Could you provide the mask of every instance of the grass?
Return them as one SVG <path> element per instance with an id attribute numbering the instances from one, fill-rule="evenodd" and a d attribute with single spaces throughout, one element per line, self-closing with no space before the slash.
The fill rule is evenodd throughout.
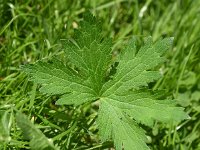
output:
<path id="1" fill-rule="evenodd" d="M 112 142 L 102 143 L 99 140 L 95 120 L 97 116 L 97 106 L 94 104 L 86 104 L 78 107 L 68 106 L 57 107 L 54 103 L 58 97 L 43 96 L 38 90 L 38 86 L 29 81 L 26 75 L 20 71 L 20 66 L 27 63 L 32 63 L 39 59 L 50 57 L 54 55 L 62 55 L 60 41 L 60 39 L 68 38 L 76 27 L 78 23 L 82 18 L 82 13 L 89 9 L 97 16 L 103 19 L 103 34 L 114 38 L 115 49 L 120 50 L 123 45 L 123 41 L 134 35 L 137 39 L 142 39 L 147 36 L 152 36 L 154 40 L 164 37 L 172 36 L 175 40 L 173 48 L 166 54 L 167 60 L 160 70 L 164 77 L 155 84 L 149 86 L 155 89 L 165 89 L 167 93 L 177 99 L 180 105 L 184 106 L 191 119 L 183 121 L 176 125 L 155 123 L 153 129 L 146 128 L 149 140 L 148 144 L 152 149 L 187 150 L 196 150 L 200 149 L 200 106 L 200 53 L 199 49 L 200 45 L 200 20 L 198 16 L 200 15 L 200 1 L 196 0 L 159 1 L 117 0 L 110 1 L 106 0 L 92 1 L 88 0 L 84 1 L 60 0 L 56 1 L 50 0 L 38 1 L 30 1 L 0 0 L 0 105 L 0 115 L 2 131 L 0 131 L 0 149 L 30 149 L 28 141 L 24 140 L 19 129 L 16 125 L 15 112 L 18 111 L 25 113 L 28 117 L 48 138 L 52 138 L 55 145 L 59 146 L 63 149 L 86 149 L 88 150 L 109 148 L 113 146 Z"/>

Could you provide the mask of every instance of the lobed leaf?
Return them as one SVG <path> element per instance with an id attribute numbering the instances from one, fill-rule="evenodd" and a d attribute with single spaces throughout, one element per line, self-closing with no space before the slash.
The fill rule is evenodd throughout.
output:
<path id="1" fill-rule="evenodd" d="M 49 94 L 58 94 L 62 95 L 56 104 L 78 105 L 95 100 L 99 99 L 100 103 L 97 122 L 99 127 L 99 133 L 102 141 L 113 140 L 116 150 L 144 150 L 149 149 L 145 143 L 146 139 L 145 133 L 143 129 L 139 127 L 139 123 L 152 126 L 155 120 L 162 122 L 177 121 L 188 118 L 188 117 L 181 107 L 177 107 L 175 100 L 160 100 L 159 95 L 161 93 L 155 94 L 148 89 L 148 83 L 155 81 L 161 77 L 160 73 L 158 71 L 154 71 L 154 68 L 164 61 L 163 55 L 167 49 L 169 49 L 172 44 L 172 38 L 166 38 L 153 43 L 152 38 L 151 37 L 147 38 L 143 46 L 138 50 L 136 46 L 136 42 L 133 38 L 122 51 L 119 58 L 115 73 L 110 69 L 112 73 L 112 77 L 107 77 L 107 73 L 112 59 L 112 40 L 108 38 L 102 38 L 101 33 L 101 25 L 99 21 L 89 13 L 84 14 L 84 20 L 80 25 L 79 29 L 75 31 L 74 38 L 73 40 L 65 40 L 63 43 L 65 54 L 70 63 L 73 67 L 54 58 L 51 62 L 45 62 L 41 61 L 37 62 L 33 65 L 28 65 L 23 68 L 32 78 L 37 83 L 42 84 L 40 91 Z"/>

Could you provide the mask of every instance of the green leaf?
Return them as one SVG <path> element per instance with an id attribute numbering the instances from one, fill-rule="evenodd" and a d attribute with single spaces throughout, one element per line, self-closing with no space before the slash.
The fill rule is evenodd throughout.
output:
<path id="1" fill-rule="evenodd" d="M 63 94 L 62 98 L 56 103 L 67 104 L 71 104 L 71 101 L 74 101 L 73 104 L 80 104 L 95 99 L 95 91 L 91 88 L 89 82 L 88 84 L 88 79 L 85 80 L 78 74 L 73 70 L 67 66 L 62 63 L 62 62 L 55 58 L 54 57 L 50 64 L 49 63 L 40 61 L 33 65 L 29 65 L 25 66 L 24 70 L 32 76 L 32 80 L 43 85 L 40 89 L 40 91 L 49 94 Z M 69 99 L 69 102 L 64 100 L 69 98 L 66 98 L 72 96 L 70 95 L 75 95 L 77 96 L 73 98 L 75 99 Z"/>
<path id="2" fill-rule="evenodd" d="M 112 139 L 114 140 L 114 143 L 117 150 L 121 150 L 124 148 L 125 150 L 129 150 L 148 149 L 148 148 L 144 141 L 146 141 L 147 140 L 145 135 L 144 130 L 141 129 L 134 120 L 130 119 L 120 108 L 112 104 L 112 100 L 108 98 L 103 98 L 105 99 L 101 99 L 101 101 L 98 120 L 99 129 L 99 133 L 103 142 Z"/>
<path id="3" fill-rule="evenodd" d="M 11 140 L 10 133 L 11 119 L 10 120 L 11 116 L 8 112 L 9 111 L 1 110 L 0 111 L 0 142 L 9 142 Z"/>
<path id="4" fill-rule="evenodd" d="M 37 129 L 25 115 L 19 112 L 16 115 L 16 119 L 18 127 L 19 126 L 23 133 L 25 139 L 30 140 L 30 146 L 32 150 L 40 150 L 57 150 L 57 149 L 53 144 L 53 143 L 50 138 L 49 140 L 39 129 Z"/>
<path id="5" fill-rule="evenodd" d="M 63 94 L 60 100 L 57 101 L 57 104 L 73 104 L 78 105 L 90 101 L 92 101 L 98 98 L 100 90 L 105 81 L 105 76 L 111 60 L 112 56 L 112 52 L 111 45 L 112 47 L 112 42 L 110 38 L 103 39 L 101 35 L 100 36 L 101 31 L 100 24 L 90 13 L 86 13 L 84 17 L 85 17 L 85 21 L 81 23 L 80 29 L 75 32 L 74 40 L 65 40 L 63 43 L 65 53 L 67 58 L 78 70 L 73 69 L 63 63 L 55 58 L 49 63 L 41 61 L 38 62 L 33 65 L 27 65 L 23 67 L 24 71 L 32 76 L 32 80 L 43 85 L 40 91 L 49 94 Z"/>
<path id="6" fill-rule="evenodd" d="M 182 107 L 177 107 L 175 100 L 163 100 L 159 97 L 160 93 L 154 92 L 148 89 L 148 84 L 155 81 L 161 77 L 160 73 L 154 70 L 155 67 L 164 62 L 163 54 L 171 47 L 173 39 L 171 38 L 165 38 L 154 43 L 151 37 L 147 38 L 143 46 L 138 50 L 136 46 L 136 40 L 132 39 L 122 51 L 119 57 L 118 64 L 115 69 L 116 71 L 112 72 L 113 69 L 108 69 L 111 65 L 112 55 L 112 44 L 111 39 L 101 37 L 101 25 L 98 20 L 89 13 L 86 13 L 84 17 L 84 21 L 80 23 L 79 29 L 75 31 L 74 40 L 64 40 L 64 50 L 68 61 L 67 65 L 55 58 L 50 62 L 39 61 L 32 65 L 25 66 L 24 69 L 31 76 L 34 81 L 42 85 L 40 91 L 49 94 L 58 94 L 62 95 L 56 104 L 70 104 L 79 105 L 86 102 L 90 102 L 94 100 L 100 100 L 100 105 L 97 122 L 99 127 L 99 133 L 102 141 L 113 140 L 116 150 L 124 149 L 125 150 L 144 150 L 149 149 L 145 143 L 146 139 L 145 133 L 143 129 L 138 126 L 139 122 L 148 126 L 152 126 L 155 120 L 162 122 L 168 122 L 179 121 L 188 118 Z M 111 71 L 112 76 L 108 78 L 109 70 Z"/>
<path id="7" fill-rule="evenodd" d="M 99 115 L 98 121 L 100 134 L 104 142 L 105 140 L 113 139 L 117 149 L 121 150 L 122 145 L 127 150 L 148 149 L 145 143 L 145 137 L 144 132 L 140 131 L 140 130 L 136 123 L 140 123 L 144 124 L 148 126 L 153 126 L 154 119 L 162 122 L 175 121 L 179 121 L 186 118 L 186 114 L 183 112 L 183 108 L 175 106 L 175 100 L 157 100 L 151 95 L 146 92 L 140 91 L 132 91 L 125 94 L 120 95 L 114 94 L 100 99 L 101 103 L 99 112 L 98 117 Z M 134 119 L 135 121 L 132 120 L 130 121 L 127 120 L 129 117 Z"/>

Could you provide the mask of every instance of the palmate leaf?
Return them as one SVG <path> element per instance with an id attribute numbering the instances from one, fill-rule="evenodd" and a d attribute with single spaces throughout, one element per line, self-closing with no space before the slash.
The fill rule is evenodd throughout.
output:
<path id="1" fill-rule="evenodd" d="M 188 117 L 181 107 L 177 107 L 175 100 L 161 100 L 155 93 L 150 90 L 147 90 L 147 84 L 160 78 L 159 71 L 151 71 L 150 69 L 154 68 L 165 60 L 161 56 L 172 45 L 172 38 L 166 38 L 153 43 L 151 38 L 147 39 L 143 47 L 138 50 L 136 48 L 135 40 L 131 40 L 125 48 L 121 52 L 118 64 L 116 68 L 116 72 L 107 82 L 107 76 L 112 57 L 112 44 L 111 39 L 106 38 L 102 38 L 100 23 L 89 13 L 85 13 L 84 20 L 80 25 L 79 29 L 75 31 L 74 40 L 64 41 L 64 50 L 68 61 L 70 63 L 66 64 L 55 58 L 50 62 L 39 61 L 32 65 L 26 65 L 24 69 L 32 78 L 36 83 L 42 84 L 40 91 L 49 94 L 59 94 L 63 96 L 56 103 L 61 105 L 70 104 L 79 105 L 86 102 L 91 102 L 98 99 L 100 103 L 97 123 L 99 127 L 99 133 L 102 141 L 113 140 L 117 150 L 144 150 L 148 148 L 145 142 L 146 138 L 144 130 L 138 126 L 138 122 L 148 126 L 152 126 L 155 120 L 163 122 L 174 121 L 179 121 Z"/>

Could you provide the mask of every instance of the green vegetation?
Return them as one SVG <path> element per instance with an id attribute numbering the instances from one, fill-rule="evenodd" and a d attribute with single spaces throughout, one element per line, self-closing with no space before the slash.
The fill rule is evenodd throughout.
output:
<path id="1" fill-rule="evenodd" d="M 144 37 L 152 36 L 153 41 L 161 41 L 157 39 L 164 37 L 174 37 L 174 42 L 173 47 L 165 53 L 166 62 L 156 67 L 152 70 L 159 70 L 163 77 L 158 80 L 148 84 L 149 88 L 155 90 L 164 91 L 159 97 L 171 99 L 175 98 L 180 106 L 185 107 L 185 111 L 189 114 L 190 119 L 186 119 L 177 123 L 173 122 L 162 123 L 158 122 L 151 122 L 152 119 L 142 115 L 139 119 L 136 115 L 132 117 L 142 122 L 141 126 L 146 132 L 147 145 L 152 149 L 171 149 L 175 150 L 200 149 L 200 109 L 199 105 L 200 97 L 200 54 L 199 50 L 200 42 L 200 20 L 198 17 L 200 13 L 199 9 L 200 1 L 196 0 L 192 1 L 187 0 L 181 1 L 152 1 L 140 2 L 136 0 L 101 1 L 68 1 L 60 0 L 56 1 L 50 0 L 17 2 L 13 0 L 0 1 L 0 7 L 0 95 L 0 149 L 39 149 L 38 147 L 45 149 L 85 149 L 89 150 L 96 149 L 104 149 L 114 147 L 112 141 L 101 142 L 99 135 L 104 135 L 101 129 L 98 133 L 98 122 L 95 121 L 99 119 L 97 115 L 99 107 L 99 101 L 76 106 L 56 105 L 56 101 L 60 98 L 60 95 L 45 95 L 40 92 L 41 85 L 32 82 L 28 76 L 21 71 L 20 66 L 36 62 L 42 58 L 44 62 L 56 57 L 66 61 L 62 50 L 61 39 L 70 39 L 74 28 L 79 28 L 80 22 L 83 18 L 83 13 L 89 8 L 97 17 L 102 19 L 103 28 L 102 33 L 104 37 L 112 37 L 114 42 L 112 60 L 118 60 L 120 52 L 123 52 L 124 46 L 128 39 L 134 38 L 137 42 L 136 49 L 138 50 L 143 44 Z M 111 74 L 114 79 L 117 73 L 116 67 L 120 67 L 120 60 L 119 65 L 116 63 L 112 65 Z M 179 118 L 177 113 L 173 113 L 172 117 Z M 160 122 L 163 116 L 159 113 L 161 119 L 157 118 Z M 42 87 L 44 92 L 49 93 Z M 152 128 L 147 127 L 150 123 Z M 125 55 L 127 61 L 129 56 Z M 165 113 L 172 113 L 170 110 Z M 102 139 L 107 140 L 106 136 Z M 74 67 L 73 64 L 68 64 Z M 52 90 L 51 93 L 56 91 Z"/>

